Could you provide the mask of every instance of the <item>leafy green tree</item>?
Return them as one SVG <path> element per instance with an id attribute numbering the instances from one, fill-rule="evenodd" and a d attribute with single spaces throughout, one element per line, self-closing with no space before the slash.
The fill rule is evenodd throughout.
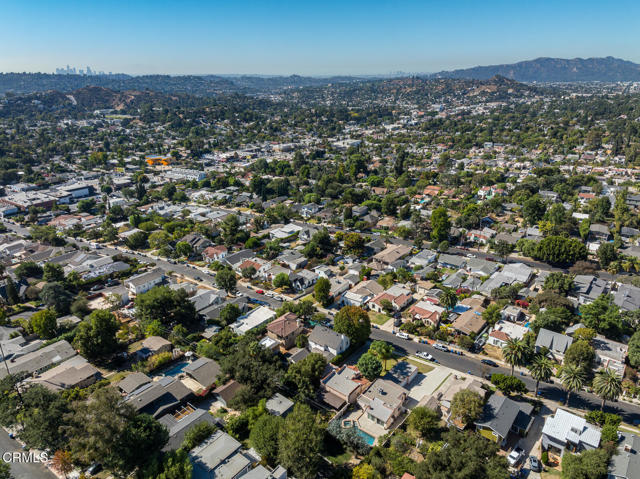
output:
<path id="1" fill-rule="evenodd" d="M 573 321 L 575 317 L 571 311 L 565 306 L 558 306 L 564 304 L 562 301 L 556 301 L 556 299 L 564 300 L 565 298 L 559 296 L 552 293 L 553 297 L 547 300 L 536 297 L 535 306 L 548 308 L 537 314 L 536 318 L 531 327 L 533 331 L 537 334 L 542 328 L 558 332 L 562 332 Z M 571 302 L 566 305 L 572 307 Z M 549 293 L 543 293 L 539 296 L 548 294 Z"/>
<path id="2" fill-rule="evenodd" d="M 378 357 L 382 361 L 386 370 L 386 360 L 393 358 L 394 348 L 389 342 L 377 340 L 372 342 L 369 348 L 368 352 Z"/>
<path id="3" fill-rule="evenodd" d="M 154 249 L 159 249 L 164 247 L 168 245 L 171 240 L 171 236 L 166 231 L 160 230 L 150 234 L 148 240 L 150 247 Z"/>
<path id="4" fill-rule="evenodd" d="M 146 246 L 147 242 L 147 233 L 141 231 L 137 231 L 126 238 L 126 243 L 128 247 L 134 250 L 142 249 Z"/>
<path id="5" fill-rule="evenodd" d="M 69 449 L 75 461 L 87 464 L 97 461 L 110 468 L 118 465 L 119 459 L 117 452 L 119 448 L 119 442 L 123 435 L 129 421 L 135 414 L 133 407 L 124 401 L 114 388 L 100 388 L 93 393 L 89 401 L 77 401 L 72 404 L 71 411 L 65 415 L 65 424 L 63 431 L 69 439 Z"/>
<path id="6" fill-rule="evenodd" d="M 447 308 L 448 310 L 452 310 L 455 306 L 457 304 L 458 298 L 455 291 L 450 288 L 445 288 L 439 300 L 441 304 Z"/>
<path id="7" fill-rule="evenodd" d="M 255 268 L 256 267 L 250 266 L 249 267 L 243 268 L 241 272 L 242 277 L 249 280 L 255 276 L 257 272 Z"/>
<path id="8" fill-rule="evenodd" d="M 564 364 L 569 364 L 578 366 L 583 368 L 585 372 L 590 371 L 595 357 L 595 351 L 588 341 L 583 340 L 579 340 L 573 342 L 567 349 L 564 358 Z"/>
<path id="9" fill-rule="evenodd" d="M 344 244 L 344 252 L 349 254 L 353 254 L 357 256 L 362 256 L 365 250 L 366 242 L 365 238 L 357 232 L 351 232 L 346 234 L 343 240 Z"/>
<path id="10" fill-rule="evenodd" d="M 504 394 L 508 396 L 514 393 L 522 394 L 526 394 L 527 390 L 525 383 L 520 379 L 513 376 L 509 376 L 498 373 L 491 374 L 491 382 Z"/>
<path id="11" fill-rule="evenodd" d="M 613 243 L 605 242 L 599 246 L 597 252 L 597 256 L 601 266 L 603 269 L 607 269 L 611 263 L 618 259 L 618 254 L 615 247 Z"/>
<path id="12" fill-rule="evenodd" d="M 628 359 L 631 366 L 635 368 L 640 368 L 640 331 L 638 331 L 633 334 L 628 344 Z"/>
<path id="13" fill-rule="evenodd" d="M 533 394 L 537 397 L 540 380 L 541 381 L 547 382 L 551 377 L 553 373 L 553 363 L 547 356 L 537 355 L 529 366 L 529 371 L 533 379 L 537 380 L 536 381 L 535 393 Z"/>
<path id="14" fill-rule="evenodd" d="M 546 211 L 546 206 L 544 202 L 538 195 L 534 195 L 523 203 L 522 214 L 525 221 L 530 225 L 534 225 L 538 223 L 543 217 Z"/>
<path id="15" fill-rule="evenodd" d="M 279 445 L 278 462 L 294 476 L 300 479 L 314 479 L 320 464 L 320 454 L 323 444 L 324 430 L 320 426 L 314 414 L 308 406 L 298 403 L 293 410 L 285 419 L 280 430 L 279 439 Z"/>
<path id="16" fill-rule="evenodd" d="M 145 329 L 145 334 L 147 337 L 156 336 L 164 336 L 165 334 L 164 332 L 165 330 L 162 323 L 156 319 L 146 324 Z"/>
<path id="17" fill-rule="evenodd" d="M 479 418 L 483 410 L 483 401 L 480 395 L 477 393 L 468 389 L 464 389 L 455 393 L 452 399 L 450 411 L 453 418 L 466 425 L 469 425 Z"/>
<path id="18" fill-rule="evenodd" d="M 144 325 L 154 320 L 159 320 L 163 325 L 176 324 L 192 324 L 196 319 L 196 313 L 195 308 L 184 289 L 173 290 L 165 286 L 157 286 L 148 291 L 137 296 L 135 300 L 136 312 L 136 316 Z"/>
<path id="19" fill-rule="evenodd" d="M 498 303 L 493 303 L 488 306 L 482 314 L 483 319 L 490 325 L 494 325 L 496 323 L 501 319 L 501 314 L 502 308 Z"/>
<path id="20" fill-rule="evenodd" d="M 601 479 L 607 477 L 607 473 L 609 460 L 609 453 L 603 449 L 586 450 L 579 454 L 564 454 L 562 458 L 562 475 L 563 479 Z"/>
<path id="21" fill-rule="evenodd" d="M 493 249 L 502 259 L 506 259 L 513 251 L 514 249 L 513 245 L 503 240 L 498 240 L 494 245 Z"/>
<path id="22" fill-rule="evenodd" d="M 510 338 L 502 350 L 504 360 L 511 366 L 511 376 L 513 376 L 515 366 L 522 366 L 526 363 L 528 352 L 529 352 L 526 344 L 520 339 L 514 338 Z"/>
<path id="23" fill-rule="evenodd" d="M 239 307 L 235 304 L 229 303 L 221 309 L 219 318 L 223 325 L 228 325 L 236 321 L 240 317 L 242 313 Z"/>
<path id="24" fill-rule="evenodd" d="M 219 363 L 223 377 L 232 378 L 244 386 L 244 395 L 237 394 L 231 407 L 243 409 L 256 405 L 260 399 L 271 397 L 282 380 L 284 371 L 279 357 L 270 350 L 264 348 L 249 335 L 239 339 L 237 343 L 230 346 L 226 356 L 220 358 Z"/>
<path id="25" fill-rule="evenodd" d="M 276 465 L 279 450 L 279 438 L 284 419 L 278 416 L 273 416 L 269 414 L 265 414 L 258 419 L 251 430 L 249 438 L 251 444 L 262 457 L 271 465 Z"/>
<path id="26" fill-rule="evenodd" d="M 224 290 L 228 293 L 235 291 L 237 282 L 235 273 L 231 270 L 226 268 L 217 272 L 216 277 L 216 284 L 219 288 Z"/>
<path id="27" fill-rule="evenodd" d="M 548 290 L 566 296 L 573 286 L 573 281 L 574 277 L 571 275 L 567 275 L 561 272 L 551 272 L 546 278 L 544 284 L 544 288 L 546 292 Z"/>
<path id="28" fill-rule="evenodd" d="M 168 440 L 169 434 L 166 428 L 150 415 L 146 414 L 135 414 L 128 420 L 124 431 L 118 443 L 116 469 L 122 471 L 131 471 L 148 463 L 164 446 Z"/>
<path id="29" fill-rule="evenodd" d="M 593 381 L 594 392 L 602 398 L 601 409 L 603 411 L 606 400 L 615 401 L 619 397 L 622 392 L 622 384 L 621 379 L 612 369 L 607 368 L 597 372 Z"/>
<path id="30" fill-rule="evenodd" d="M 6 280 L 6 292 L 8 301 L 10 305 L 14 305 L 20 303 L 20 298 L 15 283 L 9 275 Z"/>
<path id="31" fill-rule="evenodd" d="M 30 326 L 34 333 L 41 337 L 41 338 L 48 339 L 55 337 L 57 326 L 57 315 L 52 309 L 44 309 L 33 314 L 29 321 Z"/>
<path id="32" fill-rule="evenodd" d="M 185 433 L 181 448 L 187 451 L 191 450 L 198 446 L 211 436 L 217 429 L 216 425 L 210 423 L 205 421 L 203 421 L 194 425 Z"/>
<path id="33" fill-rule="evenodd" d="M 19 414 L 19 420 L 23 427 L 20 436 L 30 447 L 55 450 L 63 446 L 65 439 L 59 428 L 63 425 L 63 417 L 69 410 L 67 401 L 58 394 L 40 385 L 34 385 L 25 389 L 22 394 L 22 400 L 23 406 Z"/>
<path id="34" fill-rule="evenodd" d="M 560 236 L 549 236 L 540 241 L 537 246 L 534 253 L 534 258 L 553 264 L 572 264 L 576 262 L 587 258 L 587 250 L 585 245 L 580 241 L 574 238 L 567 238 Z"/>
<path id="35" fill-rule="evenodd" d="M 314 234 L 303 250 L 303 254 L 308 258 L 316 258 L 320 259 L 325 258 L 330 254 L 334 252 L 335 244 L 331 238 L 327 229 L 323 227 L 323 229 Z"/>
<path id="36" fill-rule="evenodd" d="M 240 231 L 240 222 L 238 216 L 234 214 L 230 214 L 224 218 L 224 219 L 220 224 L 221 231 L 221 235 L 223 239 L 226 246 L 230 246 L 234 244 L 239 240 L 242 235 Z"/>
<path id="37" fill-rule="evenodd" d="M 72 301 L 72 295 L 66 289 L 62 283 L 55 282 L 53 283 L 46 283 L 40 293 L 40 298 L 47 307 L 54 308 L 59 315 L 63 315 L 69 312 Z"/>
<path id="38" fill-rule="evenodd" d="M 11 472 L 11 469 L 9 463 L 2 461 L 0 461 L 0 479 L 14 479 L 14 477 Z"/>
<path id="39" fill-rule="evenodd" d="M 283 272 L 276 275 L 276 276 L 273 280 L 273 286 L 276 288 L 288 288 L 292 285 L 291 284 L 288 274 Z"/>
<path id="40" fill-rule="evenodd" d="M 358 368 L 365 378 L 372 381 L 379 377 L 383 369 L 381 361 L 374 355 L 370 353 L 364 353 L 359 359 L 357 364 Z"/>
<path id="41" fill-rule="evenodd" d="M 437 244 L 442 242 L 448 240 L 451 225 L 447 209 L 444 207 L 439 207 L 434 209 L 431 216 L 431 240 Z"/>
<path id="42" fill-rule="evenodd" d="M 418 406 L 412 410 L 407 420 L 409 427 L 416 431 L 424 438 L 429 438 L 440 428 L 440 415 L 435 410 L 422 406 Z"/>
<path id="43" fill-rule="evenodd" d="M 175 249 L 177 254 L 182 257 L 188 257 L 192 254 L 193 250 L 190 244 L 185 241 L 181 241 L 176 244 L 176 248 Z"/>
<path id="44" fill-rule="evenodd" d="M 568 406 L 571 393 L 580 390 L 583 386 L 586 380 L 586 376 L 583 368 L 575 364 L 568 364 L 562 367 L 560 378 L 564 387 L 567 392 L 566 403 Z"/>
<path id="45" fill-rule="evenodd" d="M 25 261 L 17 266 L 14 271 L 15 275 L 20 279 L 35 278 L 40 278 L 43 274 L 43 268 L 36 263 L 32 261 Z"/>
<path id="46" fill-rule="evenodd" d="M 580 307 L 582 321 L 586 327 L 593 329 L 611 339 L 618 339 L 623 335 L 626 329 L 625 325 L 622 320 L 618 306 L 614 302 L 612 294 L 602 294 L 591 303 L 582 305 Z"/>
<path id="47" fill-rule="evenodd" d="M 473 477 L 475 479 L 492 479 L 505 478 L 509 476 L 508 465 L 505 457 L 498 454 L 499 447 L 495 442 L 489 441 L 477 434 L 469 434 L 452 429 L 443 435 L 442 440 L 448 446 L 430 448 L 423 461 L 414 465 L 414 474 L 417 479 L 464 479 Z"/>
<path id="48" fill-rule="evenodd" d="M 47 282 L 60 282 L 64 281 L 64 270 L 61 264 L 54 263 L 46 263 L 43 268 L 43 280 Z"/>
<path id="49" fill-rule="evenodd" d="M 327 278 L 321 277 L 316 281 L 314 288 L 314 296 L 316 300 L 322 305 L 326 307 L 331 303 L 331 299 L 330 295 L 331 283 Z"/>
<path id="50" fill-rule="evenodd" d="M 311 353 L 302 360 L 295 363 L 290 366 L 285 376 L 285 382 L 292 384 L 296 389 L 298 397 L 302 400 L 312 398 L 320 384 L 320 380 L 327 364 L 326 359 L 320 353 Z"/>
<path id="51" fill-rule="evenodd" d="M 92 360 L 106 357 L 118 350 L 118 342 L 116 338 L 116 334 L 119 329 L 119 325 L 114 315 L 109 310 L 95 310 L 90 314 L 88 318 L 78 325 L 73 344 L 80 352 L 85 357 Z"/>
<path id="52" fill-rule="evenodd" d="M 352 344 L 362 344 L 368 339 L 371 332 L 371 326 L 369 317 L 367 312 L 361 308 L 354 306 L 344 306 L 336 315 L 334 319 L 334 330 L 341 334 L 345 334 L 350 340 Z"/>

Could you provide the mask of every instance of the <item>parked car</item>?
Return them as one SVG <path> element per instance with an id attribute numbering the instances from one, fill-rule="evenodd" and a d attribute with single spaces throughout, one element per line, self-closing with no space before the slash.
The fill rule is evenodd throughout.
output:
<path id="1" fill-rule="evenodd" d="M 438 343 L 434 343 L 436 344 L 433 344 L 433 348 L 440 351 L 446 352 L 450 352 L 450 349 L 446 346 L 442 344 Z"/>
<path id="2" fill-rule="evenodd" d="M 95 292 L 100 290 L 104 288 L 105 287 L 101 284 L 97 284 L 90 288 L 90 292 L 91 291 Z"/>
<path id="3" fill-rule="evenodd" d="M 434 361 L 434 357 L 428 353 L 423 351 L 424 352 L 419 352 L 415 355 L 423 359 L 431 361 Z"/>
<path id="4" fill-rule="evenodd" d="M 466 257 L 471 258 L 476 258 L 476 255 L 471 253 L 468 253 L 466 256 Z"/>
<path id="5" fill-rule="evenodd" d="M 88 476 L 92 476 L 102 471 L 103 467 L 100 463 L 94 462 L 94 463 L 90 465 L 86 472 Z"/>
<path id="6" fill-rule="evenodd" d="M 409 339 L 409 335 L 407 333 L 403 332 L 399 332 L 395 334 L 398 338 L 405 339 Z"/>
<path id="7" fill-rule="evenodd" d="M 494 367 L 499 367 L 499 366 L 495 361 L 488 359 L 482 359 L 481 362 L 482 363 L 489 366 Z"/>
<path id="8" fill-rule="evenodd" d="M 508 456 L 507 459 L 509 465 L 513 466 L 518 463 L 521 459 L 524 453 L 523 449 L 518 446 L 516 446 L 511 452 Z"/>
<path id="9" fill-rule="evenodd" d="M 255 293 L 260 294 L 264 294 L 264 290 L 260 289 L 259 289 L 255 291 L 257 292 Z"/>
<path id="10" fill-rule="evenodd" d="M 529 456 L 529 461 L 530 469 L 535 472 L 541 472 L 542 470 L 541 464 L 537 457 L 533 456 Z"/>

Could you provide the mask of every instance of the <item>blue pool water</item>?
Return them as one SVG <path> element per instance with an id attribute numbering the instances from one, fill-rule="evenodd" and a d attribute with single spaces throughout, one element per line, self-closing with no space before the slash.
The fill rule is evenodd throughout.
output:
<path id="1" fill-rule="evenodd" d="M 178 376 L 189 363 L 187 362 L 180 362 L 163 371 L 162 374 L 166 376 L 171 376 L 173 377 Z"/>
<path id="2" fill-rule="evenodd" d="M 356 426 L 357 434 L 363 438 L 368 445 L 373 446 L 374 442 L 375 442 L 375 438 L 367 433 L 361 430 Z"/>

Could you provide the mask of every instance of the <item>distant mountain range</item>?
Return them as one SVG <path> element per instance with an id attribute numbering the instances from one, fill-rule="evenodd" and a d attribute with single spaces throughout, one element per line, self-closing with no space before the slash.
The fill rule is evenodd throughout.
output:
<path id="1" fill-rule="evenodd" d="M 640 65 L 632 62 L 611 57 L 576 59 L 542 58 L 510 64 L 483 66 L 436 73 L 428 76 L 432 78 L 461 78 L 487 80 L 497 75 L 522 82 L 585 82 L 598 81 L 603 82 L 640 81 Z"/>

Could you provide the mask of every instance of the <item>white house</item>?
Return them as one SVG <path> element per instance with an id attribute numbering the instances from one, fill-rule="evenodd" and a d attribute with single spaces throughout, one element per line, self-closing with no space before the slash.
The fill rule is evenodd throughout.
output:
<path id="1" fill-rule="evenodd" d="M 309 349 L 313 352 L 318 352 L 332 358 L 342 353 L 347 350 L 350 344 L 349 338 L 343 334 L 338 333 L 326 327 L 317 325 L 319 326 L 315 326 L 308 338 L 308 343 Z"/>
<path id="2" fill-rule="evenodd" d="M 164 272 L 159 267 L 152 270 L 129 278 L 125 283 L 132 295 L 136 295 L 144 293 L 163 282 L 165 278 Z"/>
<path id="3" fill-rule="evenodd" d="M 230 327 L 237 335 L 242 335 L 255 328 L 267 323 L 276 317 L 276 313 L 268 307 L 261 306 L 238 318 L 235 322 L 230 325 Z"/>

